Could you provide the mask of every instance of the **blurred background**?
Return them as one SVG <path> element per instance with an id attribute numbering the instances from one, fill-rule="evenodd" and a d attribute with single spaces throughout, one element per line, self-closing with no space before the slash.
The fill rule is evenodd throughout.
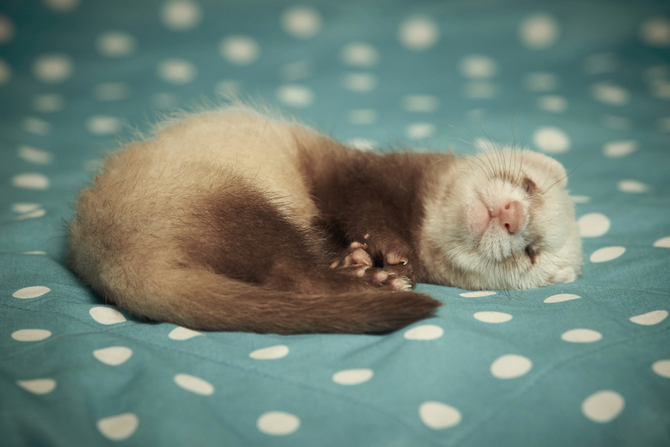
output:
<path id="1" fill-rule="evenodd" d="M 474 139 L 468 129 L 481 136 L 480 123 L 502 142 L 516 140 L 554 154 L 591 145 L 601 134 L 585 127 L 596 123 L 602 134 L 612 131 L 670 131 L 667 109 L 670 91 L 667 62 L 670 34 L 667 2 L 605 1 L 545 2 L 481 0 L 467 1 L 315 1 L 298 3 L 279 0 L 119 0 L 112 2 L 76 0 L 8 0 L 0 6 L 0 89 L 3 136 L 24 129 L 38 137 L 22 137 L 22 141 L 47 150 L 99 145 L 107 147 L 109 137 L 124 132 L 126 125 L 141 128 L 168 109 L 215 103 L 224 95 L 234 94 L 279 107 L 333 135 L 364 147 L 398 142 L 461 146 L 456 138 Z M 559 131 L 533 134 L 539 127 L 554 125 Z M 48 134 L 48 143 L 38 139 Z"/>

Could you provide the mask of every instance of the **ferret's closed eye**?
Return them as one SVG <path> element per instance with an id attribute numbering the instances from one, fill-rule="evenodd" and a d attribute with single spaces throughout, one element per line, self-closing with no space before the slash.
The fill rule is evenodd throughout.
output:
<path id="1" fill-rule="evenodd" d="M 528 257 L 533 265 L 535 264 L 536 258 L 538 254 L 538 252 L 534 250 L 531 246 L 532 245 L 528 245 L 525 249 L 525 253 Z"/>
<path id="2" fill-rule="evenodd" d="M 523 186 L 526 192 L 526 193 L 530 194 L 534 193 L 536 189 L 536 185 L 530 178 L 526 177 L 525 177 L 523 181 Z"/>

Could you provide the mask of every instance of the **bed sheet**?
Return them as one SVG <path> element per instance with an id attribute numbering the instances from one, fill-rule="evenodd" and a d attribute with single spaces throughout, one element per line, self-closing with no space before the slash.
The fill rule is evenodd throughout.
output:
<path id="1" fill-rule="evenodd" d="M 96 446 L 100 445 L 225 446 L 653 446 L 670 445 L 670 12 L 667 2 L 634 1 L 533 2 L 527 1 L 396 1 L 172 0 L 168 1 L 6 0 L 0 6 L 0 444 L 10 446 Z M 573 283 L 517 292 L 473 292 L 423 283 L 416 288 L 444 302 L 436 316 L 386 336 L 338 335 L 277 336 L 242 333 L 199 333 L 170 324 L 147 323 L 104 303 L 65 267 L 64 223 L 71 217 L 74 198 L 96 168 L 99 154 L 118 146 L 174 108 L 213 107 L 231 93 L 275 106 L 364 151 L 400 146 L 415 150 L 472 150 L 478 146 L 515 143 L 549 154 L 565 164 L 584 242 L 584 273 Z"/>

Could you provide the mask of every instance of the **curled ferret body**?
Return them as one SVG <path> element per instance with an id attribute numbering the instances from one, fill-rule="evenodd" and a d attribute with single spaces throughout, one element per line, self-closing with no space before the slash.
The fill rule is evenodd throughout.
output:
<path id="1" fill-rule="evenodd" d="M 521 289 L 575 280 L 581 268 L 581 248 L 572 204 L 565 190 L 565 169 L 552 158 L 528 151 L 505 149 L 462 158 L 450 154 L 397 152 L 380 154 L 352 149 L 295 121 L 273 118 L 246 107 L 234 107 L 184 116 L 166 123 L 153 135 L 110 154 L 90 186 L 81 192 L 68 231 L 70 267 L 104 298 L 140 317 L 182 325 L 193 329 L 287 333 L 323 332 L 382 333 L 392 331 L 433 314 L 441 303 L 425 294 L 410 292 L 418 281 L 472 289 Z"/>

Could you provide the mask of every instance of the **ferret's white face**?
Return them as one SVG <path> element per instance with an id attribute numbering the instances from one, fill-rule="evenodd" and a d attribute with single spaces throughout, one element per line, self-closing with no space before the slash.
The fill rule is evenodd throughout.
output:
<path id="1" fill-rule="evenodd" d="M 565 189 L 567 178 L 564 168 L 556 161 L 544 155 L 527 151 L 504 149 L 499 151 L 487 152 L 461 161 L 459 180 L 442 211 L 452 214 L 446 220 L 446 227 L 432 233 L 438 239 L 439 255 L 450 263 L 452 285 L 470 289 L 522 289 L 574 281 L 581 269 L 582 261 L 581 241 L 574 213 L 574 206 Z"/>

